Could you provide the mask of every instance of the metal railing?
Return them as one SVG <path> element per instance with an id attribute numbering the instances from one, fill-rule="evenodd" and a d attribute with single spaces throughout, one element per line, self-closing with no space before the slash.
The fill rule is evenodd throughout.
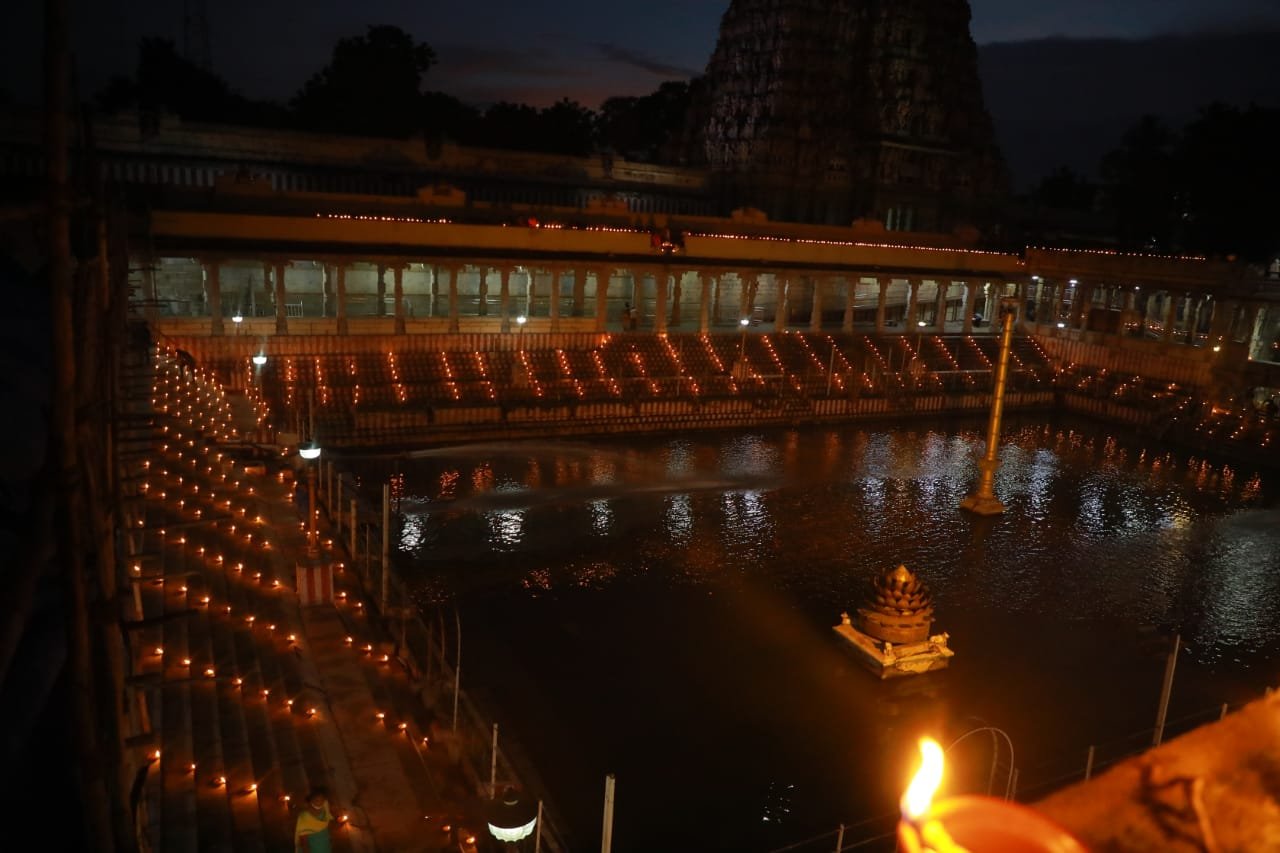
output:
<path id="1" fill-rule="evenodd" d="M 534 768 L 516 756 L 517 748 L 506 749 L 496 738 L 497 725 L 461 686 L 461 623 L 456 623 L 455 659 L 451 661 L 442 617 L 437 632 L 423 619 L 421 607 L 396 570 L 390 535 L 384 537 L 384 523 L 391 523 L 386 504 L 380 509 L 360 491 L 351 475 L 336 476 L 332 462 L 326 462 L 316 502 L 328 517 L 335 534 L 335 546 L 346 554 L 370 606 L 370 616 L 379 620 L 394 644 L 396 655 L 407 671 L 425 708 L 450 729 L 447 747 L 476 791 L 492 796 L 509 784 L 517 787 L 543 804 L 536 848 L 551 853 L 566 853 L 568 843 L 552 817 L 554 807 Z"/>

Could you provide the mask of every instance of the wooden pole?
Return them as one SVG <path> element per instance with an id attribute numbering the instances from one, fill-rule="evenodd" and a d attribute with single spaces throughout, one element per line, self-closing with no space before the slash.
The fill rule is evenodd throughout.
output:
<path id="1" fill-rule="evenodd" d="M 543 801 L 539 798 L 538 808 L 535 826 L 535 842 L 534 853 L 541 853 L 542 829 L 543 812 L 544 806 Z"/>
<path id="2" fill-rule="evenodd" d="M 1095 760 L 1096 751 L 1095 746 L 1091 745 L 1088 749 L 1085 771 L 1084 772 L 1084 780 L 1088 782 L 1091 778 Z"/>

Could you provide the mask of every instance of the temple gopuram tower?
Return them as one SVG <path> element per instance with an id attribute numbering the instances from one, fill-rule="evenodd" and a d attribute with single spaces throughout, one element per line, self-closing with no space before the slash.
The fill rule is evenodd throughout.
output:
<path id="1" fill-rule="evenodd" d="M 893 231 L 945 231 L 974 222 L 984 201 L 998 196 L 1004 189 L 1004 168 L 984 104 L 967 0 L 732 0 L 722 20 L 718 44 L 694 95 L 683 155 L 688 161 L 715 171 L 724 203 L 734 207 L 758 207 L 773 219 L 844 225 L 861 218 L 877 220 Z"/>

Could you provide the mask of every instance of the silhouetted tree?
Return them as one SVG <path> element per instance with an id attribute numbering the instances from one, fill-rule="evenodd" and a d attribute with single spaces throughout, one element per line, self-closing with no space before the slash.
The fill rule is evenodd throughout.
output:
<path id="1" fill-rule="evenodd" d="M 1183 129 L 1175 159 L 1178 192 L 1183 201 L 1183 227 L 1187 249 L 1214 254 L 1236 254 L 1259 261 L 1272 256 L 1280 249 L 1280 163 L 1275 152 L 1280 133 L 1280 111 L 1251 107 L 1245 110 L 1216 104 L 1204 109 L 1199 117 Z"/>
<path id="2" fill-rule="evenodd" d="M 1101 170 L 1110 205 L 1117 217 L 1118 237 L 1129 249 L 1170 250 L 1177 248 L 1179 200 L 1174 180 L 1174 161 L 1175 135 L 1163 122 L 1152 116 L 1145 116 L 1124 135 L 1120 147 L 1104 157 Z"/>
<path id="3" fill-rule="evenodd" d="M 1152 117 L 1145 118 L 1127 133 L 1120 147 L 1103 158 L 1102 170 L 1106 189 L 1106 203 L 1116 214 L 1121 242 L 1128 248 L 1197 252 L 1212 255 L 1235 255 L 1254 260 L 1266 260 L 1280 250 L 1280 210 L 1273 200 L 1280 194 L 1280 164 L 1274 154 L 1274 141 L 1280 133 L 1280 111 L 1253 107 L 1246 110 L 1213 104 L 1177 134 Z"/>
<path id="4" fill-rule="evenodd" d="M 405 137 L 421 130 L 424 125 L 421 85 L 423 76 L 435 62 L 435 53 L 427 44 L 415 41 L 412 36 L 394 25 L 369 26 L 366 35 L 343 38 L 335 45 L 330 62 L 307 81 L 291 102 L 300 124 L 311 129 L 372 136 Z"/>
<path id="5" fill-rule="evenodd" d="M 670 143 L 679 136 L 684 126 L 690 103 L 690 83 L 676 81 L 662 83 L 655 92 L 644 96 L 621 96 L 609 98 L 603 103 L 598 120 L 598 134 L 601 145 L 617 152 L 630 159 L 649 161 L 660 161 Z"/>
<path id="6" fill-rule="evenodd" d="M 538 138 L 542 150 L 551 153 L 581 156 L 589 154 L 594 148 L 596 114 L 591 110 L 570 99 L 564 98 L 539 113 L 540 132 Z"/>
<path id="7" fill-rule="evenodd" d="M 178 53 L 171 40 L 148 37 L 140 40 L 136 78 L 115 77 L 94 98 L 96 107 L 103 112 L 112 113 L 128 109 L 138 109 L 146 113 L 168 112 L 186 120 L 266 126 L 278 126 L 285 123 L 286 115 L 280 106 L 271 102 L 250 100 L 237 93 L 219 76 L 192 63 Z"/>
<path id="8" fill-rule="evenodd" d="M 477 145 L 518 150 L 540 150 L 538 139 L 540 128 L 538 111 L 529 105 L 499 102 L 485 110 L 473 141 Z"/>
<path id="9" fill-rule="evenodd" d="M 1098 186 L 1066 166 L 1060 166 L 1040 181 L 1031 194 L 1031 201 L 1041 206 L 1059 210 L 1088 211 L 1093 209 L 1098 193 Z"/>
<path id="10" fill-rule="evenodd" d="M 478 144 L 476 140 L 480 131 L 479 126 L 482 116 L 481 111 L 446 93 L 432 91 L 423 94 L 422 99 L 423 126 L 429 140 L 435 142 L 449 140 L 465 144 Z"/>

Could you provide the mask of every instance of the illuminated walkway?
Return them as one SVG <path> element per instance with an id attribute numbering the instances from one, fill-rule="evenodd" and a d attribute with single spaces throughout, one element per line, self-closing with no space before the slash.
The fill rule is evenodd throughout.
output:
<path id="1" fill-rule="evenodd" d="M 233 430 L 231 412 L 218 387 L 201 376 L 181 378 L 177 364 L 162 357 L 155 375 L 149 448 L 130 458 L 136 496 L 130 507 L 130 565 L 140 626 L 134 633 L 134 679 L 148 687 L 145 700 L 154 738 L 145 747 L 153 759 L 140 788 L 140 818 L 155 850 L 291 850 L 296 809 L 313 786 L 328 789 L 334 812 L 347 818 L 333 829 L 336 850 L 442 850 L 452 833 L 440 829 L 466 807 L 466 790 L 440 749 L 429 745 L 428 723 L 401 667 L 389 657 L 347 575 L 337 577 L 338 607 L 300 608 L 293 590 L 295 561 L 306 547 L 288 476 L 276 456 L 263 474 L 228 445 L 215 445 L 205 437 Z M 145 374 L 136 370 L 132 378 L 136 391 L 145 391 Z"/>

